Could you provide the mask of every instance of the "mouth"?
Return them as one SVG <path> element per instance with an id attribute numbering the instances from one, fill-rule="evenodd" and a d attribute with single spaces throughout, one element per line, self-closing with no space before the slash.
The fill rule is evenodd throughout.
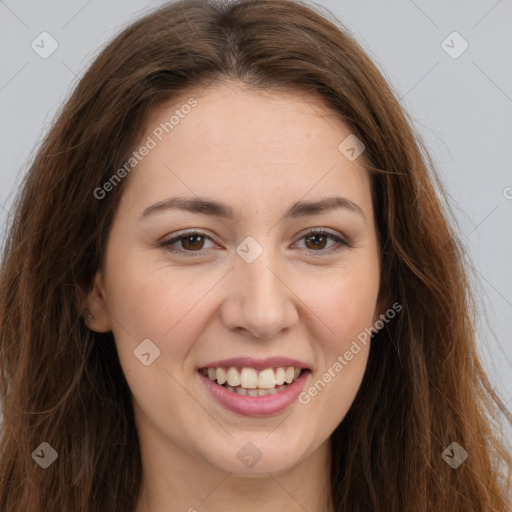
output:
<path id="1" fill-rule="evenodd" d="M 313 370 L 301 361 L 287 357 L 275 356 L 262 359 L 257 359 L 250 357 L 238 357 L 210 362 L 200 365 L 197 369 L 198 378 L 203 384 L 207 393 L 214 398 L 214 402 L 233 413 L 248 417 L 262 417 L 280 414 L 295 403 Z"/>
<path id="2" fill-rule="evenodd" d="M 223 366 L 216 366 L 214 367 L 203 367 L 198 370 L 200 374 L 208 378 L 209 380 L 231 392 L 242 396 L 255 397 L 260 397 L 282 393 L 285 390 L 302 376 L 306 372 L 310 371 L 306 368 L 291 366 L 270 367 L 262 369 L 258 369 L 251 367 Z"/>

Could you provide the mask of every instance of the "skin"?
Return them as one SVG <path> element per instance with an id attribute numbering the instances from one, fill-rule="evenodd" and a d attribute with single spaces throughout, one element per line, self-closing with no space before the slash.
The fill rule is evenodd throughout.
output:
<path id="1" fill-rule="evenodd" d="M 312 371 L 304 389 L 308 388 L 348 350 L 353 340 L 379 318 L 380 259 L 368 175 L 358 159 L 350 161 L 337 149 L 341 141 L 351 133 L 348 127 L 327 108 L 322 99 L 292 91 L 286 94 L 254 92 L 235 82 L 222 82 L 204 91 L 188 91 L 183 101 L 165 105 L 152 113 L 140 143 L 192 96 L 199 102 L 132 171 L 112 226 L 103 268 L 98 271 L 87 303 L 94 319 L 89 326 L 98 332 L 112 331 L 124 372 L 131 390 L 143 464 L 143 488 L 136 512 L 202 511 L 260 511 L 266 503 L 272 510 L 321 512 L 335 510 L 328 502 L 330 491 L 330 435 L 346 415 L 360 386 L 367 363 L 369 343 L 307 404 L 295 402 L 283 412 L 261 419 L 232 413 L 214 401 L 196 370 L 215 360 L 241 356 L 263 357 L 286 356 L 304 361 Z M 145 208 L 174 195 L 207 197 L 229 204 L 240 217 L 234 221 L 174 209 L 138 219 Z M 298 200 L 311 201 L 334 195 L 341 195 L 359 206 L 365 216 L 343 208 L 287 221 L 282 214 Z M 175 254 L 159 244 L 192 227 L 212 238 L 187 243 L 187 238 L 172 245 L 183 254 Z M 236 247 L 249 235 L 264 249 L 255 261 L 249 264 L 236 253 Z M 143 339 L 151 339 L 161 354 L 147 367 L 133 353 Z M 352 247 L 339 246 L 331 240 L 304 238 L 304 230 L 321 227 L 352 242 Z M 251 467 L 245 467 L 236 454 L 249 441 L 263 457 Z"/>

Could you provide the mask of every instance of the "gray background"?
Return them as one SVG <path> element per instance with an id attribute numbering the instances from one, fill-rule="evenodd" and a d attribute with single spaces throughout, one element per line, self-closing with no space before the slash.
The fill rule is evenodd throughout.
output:
<path id="1" fill-rule="evenodd" d="M 390 1 L 320 0 L 318 4 L 327 8 L 346 25 L 373 59 L 413 118 L 414 123 L 434 158 L 439 172 L 450 196 L 464 246 L 475 267 L 478 280 L 475 284 L 480 295 L 479 348 L 490 377 L 510 409 L 512 402 L 512 345 L 510 331 L 512 316 L 512 171 L 512 57 L 512 0 L 445 1 L 397 0 Z M 132 20 L 164 2 L 143 0 L 85 0 L 59 1 L 0 0 L 0 205 L 1 234 L 13 195 L 51 119 L 98 51 L 114 34 Z M 51 56 L 43 60 L 30 45 L 44 31 L 49 33 L 60 45 Z M 455 30 L 469 43 L 468 49 L 455 59 L 440 44 Z M 451 37 L 447 41 L 452 53 L 461 50 L 461 41 Z"/>

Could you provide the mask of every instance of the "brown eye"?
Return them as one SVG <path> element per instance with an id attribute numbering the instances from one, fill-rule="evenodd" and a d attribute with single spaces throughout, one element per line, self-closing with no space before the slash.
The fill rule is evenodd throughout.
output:
<path id="1" fill-rule="evenodd" d="M 299 239 L 305 241 L 305 250 L 314 256 L 320 256 L 334 253 L 343 248 L 352 247 L 351 243 L 332 233 L 321 229 L 311 230 Z M 189 232 L 161 242 L 160 245 L 170 252 L 176 253 L 185 256 L 200 256 L 205 254 L 206 249 L 204 244 L 208 241 L 214 242 L 209 236 L 199 232 Z M 329 241 L 333 242 L 332 246 L 327 246 Z M 176 246 L 179 242 L 180 246 Z"/>
<path id="2" fill-rule="evenodd" d="M 312 247 L 308 247 L 308 242 L 306 242 L 306 246 L 311 249 L 324 249 L 326 245 L 328 238 L 326 235 L 322 234 L 314 234 L 306 237 L 305 238 L 306 241 L 312 241 Z"/>
<path id="3" fill-rule="evenodd" d="M 318 256 L 327 255 L 335 252 L 343 248 L 352 247 L 351 243 L 336 235 L 323 229 L 317 229 L 315 230 L 311 230 L 304 235 L 300 240 L 304 240 L 305 247 L 311 255 Z M 333 245 L 327 246 L 329 241 L 333 241 Z"/>
<path id="4" fill-rule="evenodd" d="M 182 247 L 185 249 L 189 250 L 202 249 L 202 248 L 204 244 L 204 240 L 200 241 L 198 240 L 205 238 L 201 235 L 191 235 L 178 239 L 182 241 Z"/>
<path id="5" fill-rule="evenodd" d="M 191 233 L 186 233 L 168 240 L 162 241 L 160 245 L 170 252 L 191 256 L 198 256 L 203 255 L 206 249 L 204 249 L 205 241 L 214 241 L 208 236 L 198 232 L 189 232 Z"/>

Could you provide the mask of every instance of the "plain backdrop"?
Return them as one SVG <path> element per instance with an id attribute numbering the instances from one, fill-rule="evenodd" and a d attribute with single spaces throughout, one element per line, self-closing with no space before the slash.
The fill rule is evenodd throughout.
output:
<path id="1" fill-rule="evenodd" d="M 479 349 L 491 379 L 510 410 L 512 402 L 512 346 L 510 328 L 512 317 L 512 58 L 512 0 L 460 0 L 456 1 L 394 0 L 319 0 L 317 4 L 326 8 L 346 26 L 372 58 L 414 120 L 414 128 L 418 130 L 434 158 L 457 218 L 461 240 L 476 269 L 479 304 Z M 101 47 L 129 22 L 165 2 L 142 0 L 76 0 L 60 1 L 0 0 L 0 234 L 4 233 L 6 216 L 18 184 L 55 113 Z M 59 47 L 45 59 L 32 48 L 37 44 L 49 51 L 52 44 Z"/>

